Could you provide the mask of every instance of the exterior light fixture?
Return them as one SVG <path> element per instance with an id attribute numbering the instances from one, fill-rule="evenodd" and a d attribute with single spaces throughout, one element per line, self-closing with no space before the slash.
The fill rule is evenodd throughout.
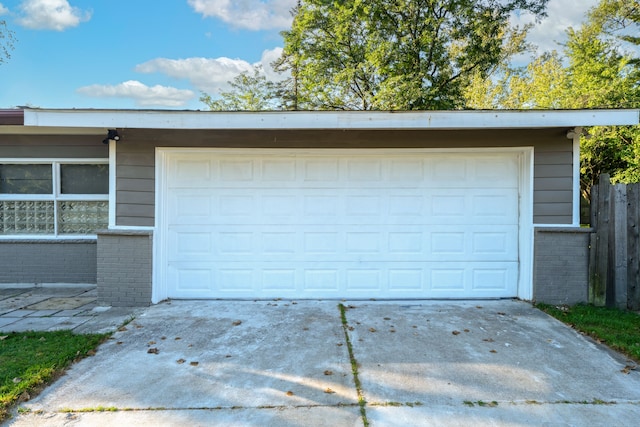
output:
<path id="1" fill-rule="evenodd" d="M 102 142 L 107 145 L 110 141 L 118 141 L 120 140 L 120 136 L 117 130 L 113 129 L 109 129 L 107 135 L 107 136 Z"/>

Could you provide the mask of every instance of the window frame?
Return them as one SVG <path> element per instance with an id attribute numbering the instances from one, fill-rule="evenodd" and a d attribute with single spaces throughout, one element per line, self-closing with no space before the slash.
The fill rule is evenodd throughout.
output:
<path id="1" fill-rule="evenodd" d="M 0 235 L 0 240 L 48 240 L 97 239 L 97 234 L 60 234 L 58 228 L 59 227 L 58 220 L 59 216 L 58 207 L 58 202 L 71 201 L 103 201 L 110 202 L 109 193 L 111 190 L 111 182 L 109 177 L 109 192 L 106 194 L 65 194 L 61 193 L 61 175 L 60 166 L 68 164 L 105 165 L 111 167 L 108 158 L 1 158 L 0 164 L 46 164 L 51 165 L 52 181 L 52 194 L 4 194 L 0 193 L 0 201 L 49 201 L 53 202 L 54 212 L 54 234 L 4 234 Z"/>

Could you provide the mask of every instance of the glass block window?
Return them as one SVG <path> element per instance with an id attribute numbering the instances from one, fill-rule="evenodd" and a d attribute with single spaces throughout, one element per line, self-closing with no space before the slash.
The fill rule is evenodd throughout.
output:
<path id="1" fill-rule="evenodd" d="M 0 236 L 33 236 L 37 235 L 58 236 L 89 236 L 95 234 L 95 230 L 107 228 L 109 209 L 108 201 L 109 181 L 109 166 L 105 159 L 90 162 L 66 161 L 36 162 L 22 162 L 0 163 Z"/>
<path id="2" fill-rule="evenodd" d="M 55 231 L 55 214 L 54 203 L 51 201 L 6 201 L 0 200 L 0 228 L 4 234 L 53 234 Z"/>
<path id="3" fill-rule="evenodd" d="M 107 228 L 108 224 L 108 202 L 104 201 L 62 201 L 58 203 L 59 234 L 90 234 L 94 232 L 96 228 Z"/>

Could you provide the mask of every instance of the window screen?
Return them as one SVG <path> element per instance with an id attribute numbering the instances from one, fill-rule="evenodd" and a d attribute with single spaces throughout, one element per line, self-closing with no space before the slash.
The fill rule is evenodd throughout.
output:
<path id="1" fill-rule="evenodd" d="M 53 194 L 52 168 L 52 164 L 0 164 L 0 194 Z"/>

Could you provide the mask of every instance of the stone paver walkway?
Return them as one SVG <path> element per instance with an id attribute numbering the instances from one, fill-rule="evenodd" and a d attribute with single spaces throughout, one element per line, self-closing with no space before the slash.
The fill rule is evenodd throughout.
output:
<path id="1" fill-rule="evenodd" d="M 127 320 L 136 315 L 140 310 L 133 308 L 124 308 L 102 307 L 97 305 L 97 291 L 95 285 L 51 286 L 14 287 L 0 284 L 0 332 L 20 332 L 32 330 L 41 331 L 50 331 L 67 329 L 79 333 L 94 333 L 112 332 Z"/>

